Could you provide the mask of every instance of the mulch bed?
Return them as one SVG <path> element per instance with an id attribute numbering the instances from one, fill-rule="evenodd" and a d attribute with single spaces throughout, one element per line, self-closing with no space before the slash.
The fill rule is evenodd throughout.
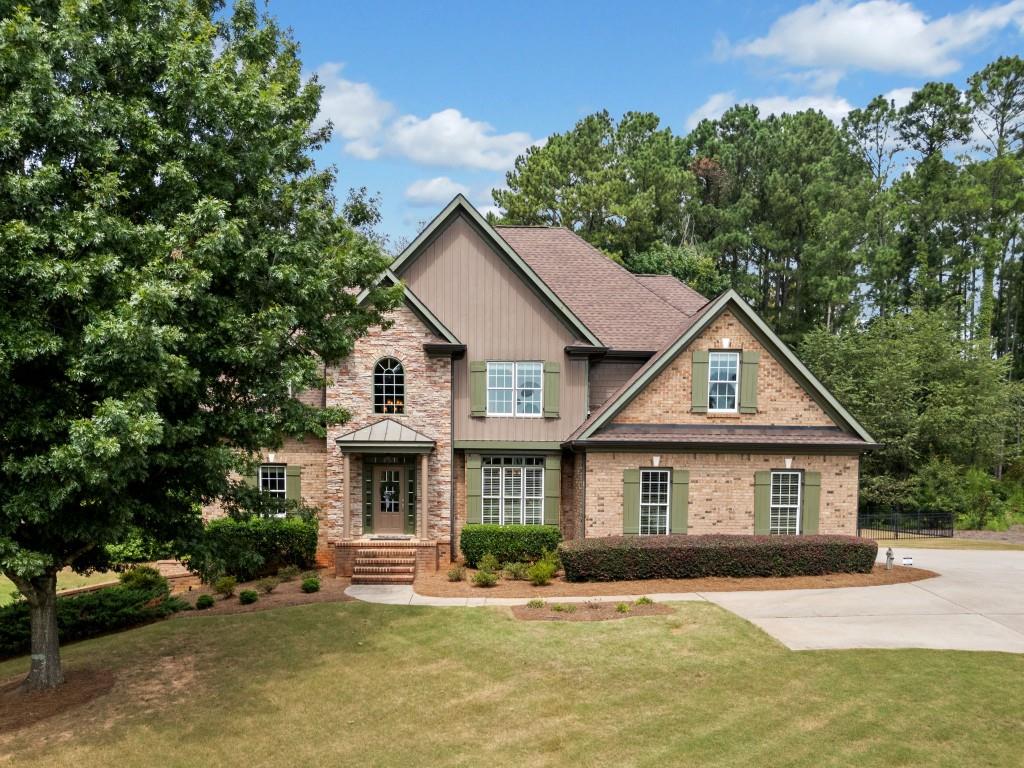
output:
<path id="1" fill-rule="evenodd" d="M 109 692 L 113 688 L 115 679 L 113 672 L 107 669 L 74 669 L 65 671 L 65 684 L 55 691 L 25 693 L 19 689 L 24 676 L 9 679 L 0 683 L 0 735 L 40 721 L 84 704 Z"/>
<path id="2" fill-rule="evenodd" d="M 237 584 L 234 596 L 226 599 L 216 594 L 207 586 L 198 586 L 176 596 L 194 605 L 200 594 L 212 594 L 215 599 L 214 605 L 206 609 L 180 612 L 174 616 L 187 618 L 217 615 L 248 613 L 282 607 L 319 603 L 352 601 L 352 598 L 344 594 L 344 590 L 351 584 L 349 579 L 320 574 L 321 586 L 320 591 L 312 593 L 301 592 L 301 579 L 279 583 L 272 593 L 266 594 L 257 588 L 255 581 Z M 255 589 L 260 596 L 256 603 L 244 605 L 239 602 L 238 594 L 245 589 Z"/>
<path id="3" fill-rule="evenodd" d="M 877 564 L 870 574 L 839 574 L 777 578 L 735 578 L 665 579 L 607 582 L 570 583 L 559 575 L 548 586 L 536 587 L 525 581 L 500 580 L 493 588 L 475 587 L 470 580 L 474 571 L 467 568 L 467 579 L 462 582 L 449 582 L 444 571 L 416 575 L 415 590 L 422 595 L 449 597 L 529 597 L 552 598 L 570 596 L 644 595 L 663 593 L 781 590 L 877 586 L 910 582 L 935 577 L 937 573 L 921 568 L 896 566 L 889 571 Z"/>
<path id="4" fill-rule="evenodd" d="M 673 612 L 673 608 L 665 604 L 652 604 L 620 603 L 589 601 L 584 603 L 545 603 L 542 607 L 516 606 L 511 608 L 513 616 L 518 619 L 528 621 L 600 621 L 669 614 Z M 628 610 L 620 610 L 619 605 L 626 606 Z"/>

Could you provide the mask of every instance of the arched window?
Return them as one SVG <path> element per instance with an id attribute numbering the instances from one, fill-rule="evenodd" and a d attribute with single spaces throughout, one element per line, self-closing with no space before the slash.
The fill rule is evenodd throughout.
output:
<path id="1" fill-rule="evenodd" d="M 374 413 L 391 414 L 404 414 L 405 391 L 404 370 L 402 364 L 396 359 L 388 357 L 377 361 L 374 372 Z"/>

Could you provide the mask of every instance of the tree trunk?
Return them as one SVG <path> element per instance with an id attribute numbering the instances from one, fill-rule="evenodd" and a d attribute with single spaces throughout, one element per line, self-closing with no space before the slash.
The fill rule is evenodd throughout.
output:
<path id="1" fill-rule="evenodd" d="M 21 686 L 23 691 L 37 691 L 53 689 L 64 683 L 57 629 L 56 594 L 56 571 L 29 579 L 19 579 L 16 583 L 27 599 L 30 607 L 31 633 L 31 665 L 29 673 Z"/>

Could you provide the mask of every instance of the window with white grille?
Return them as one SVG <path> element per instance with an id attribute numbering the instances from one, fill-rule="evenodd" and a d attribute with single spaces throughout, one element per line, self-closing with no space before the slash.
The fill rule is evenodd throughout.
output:
<path id="1" fill-rule="evenodd" d="M 482 486 L 481 491 L 482 513 L 481 522 L 488 524 L 543 524 L 544 483 L 544 457 L 504 456 L 487 456 L 482 458 Z"/>
<path id="2" fill-rule="evenodd" d="M 709 357 L 709 402 L 708 406 L 710 411 L 737 411 L 737 399 L 739 370 L 739 352 L 710 352 Z"/>
<path id="3" fill-rule="evenodd" d="M 640 477 L 640 508 L 639 533 L 643 535 L 663 535 L 669 532 L 669 470 L 655 469 L 642 469 Z"/>
<path id="4" fill-rule="evenodd" d="M 286 469 L 285 465 L 273 464 L 265 464 L 260 466 L 259 471 L 259 490 L 276 498 L 284 499 L 286 496 Z"/>
<path id="5" fill-rule="evenodd" d="M 797 535 L 800 531 L 801 473 L 792 471 L 774 471 L 771 475 L 770 522 L 769 533 L 783 535 Z"/>
<path id="6" fill-rule="evenodd" d="M 538 417 L 542 416 L 543 384 L 543 364 L 539 362 L 487 362 L 487 416 L 517 416 Z"/>

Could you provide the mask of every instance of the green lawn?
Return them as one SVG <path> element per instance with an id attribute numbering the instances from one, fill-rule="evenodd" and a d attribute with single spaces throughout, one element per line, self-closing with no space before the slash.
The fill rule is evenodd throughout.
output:
<path id="1" fill-rule="evenodd" d="M 79 575 L 69 569 L 65 569 L 58 574 L 58 590 L 72 589 L 90 584 L 117 581 L 117 573 L 101 573 L 97 572 L 86 576 Z M 10 603 L 12 599 L 12 593 L 16 591 L 14 584 L 4 576 L 0 575 L 0 606 Z"/>
<path id="2" fill-rule="evenodd" d="M 680 604 L 673 615 L 594 623 L 519 622 L 504 609 L 445 609 L 345 604 L 324 604 L 221 617 L 188 616 L 70 646 L 64 655 L 70 668 L 107 665 L 119 678 L 113 692 L 79 709 L 0 738 L 0 763 L 29 766 L 356 766 L 804 766 L 1017 766 L 1024 751 L 1024 685 L 1024 657 L 1004 654 L 921 651 L 790 652 L 747 623 L 710 604 Z M 0 680 L 21 672 L 27 661 L 0 662 Z"/>
<path id="3" fill-rule="evenodd" d="M 988 540 L 953 538 L 930 538 L 926 539 L 877 539 L 878 547 L 883 550 L 887 547 L 900 548 L 958 549 L 965 550 L 1024 550 L 1024 544 Z"/>

